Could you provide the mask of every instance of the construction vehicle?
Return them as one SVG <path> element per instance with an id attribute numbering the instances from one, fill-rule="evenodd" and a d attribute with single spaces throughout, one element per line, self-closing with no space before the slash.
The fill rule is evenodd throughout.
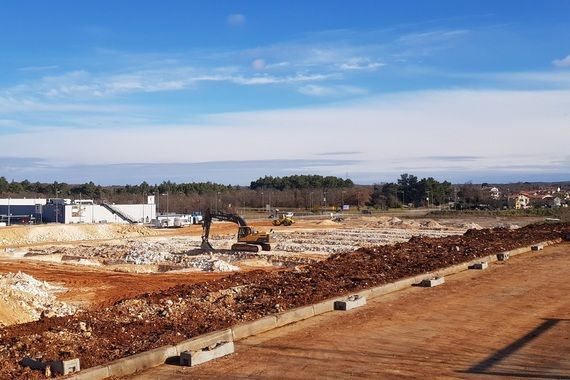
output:
<path id="1" fill-rule="evenodd" d="M 272 220 L 272 224 L 275 226 L 279 226 L 281 225 L 288 226 L 292 225 L 295 221 L 292 217 L 292 213 L 288 213 L 286 214 L 282 214 L 277 218 Z"/>
<path id="2" fill-rule="evenodd" d="M 201 249 L 205 251 L 210 251 L 214 250 L 208 239 L 212 222 L 212 220 L 227 221 L 235 223 L 238 225 L 237 243 L 234 243 L 231 247 L 231 251 L 236 251 L 259 252 L 259 248 L 265 251 L 270 251 L 271 247 L 270 243 L 271 241 L 269 232 L 259 232 L 247 224 L 243 218 L 237 215 L 228 213 L 216 212 L 213 213 L 206 209 L 202 222 L 203 228 Z"/>

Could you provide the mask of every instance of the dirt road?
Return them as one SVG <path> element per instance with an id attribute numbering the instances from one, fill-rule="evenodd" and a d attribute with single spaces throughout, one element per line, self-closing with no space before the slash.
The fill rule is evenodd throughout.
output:
<path id="1" fill-rule="evenodd" d="M 567 278 L 570 265 L 570 244 L 566 243 L 540 252 L 518 256 L 504 263 L 496 263 L 484 272 L 466 272 L 446 278 L 445 286 L 429 289 L 413 288 L 376 299 L 363 308 L 346 313 L 332 312 L 312 319 L 241 341 L 236 346 L 236 354 L 195 368 L 166 365 L 150 370 L 133 378 L 143 379 L 198 378 L 206 379 L 223 378 L 254 379 L 359 378 L 557 378 L 570 379 L 570 283 Z"/>

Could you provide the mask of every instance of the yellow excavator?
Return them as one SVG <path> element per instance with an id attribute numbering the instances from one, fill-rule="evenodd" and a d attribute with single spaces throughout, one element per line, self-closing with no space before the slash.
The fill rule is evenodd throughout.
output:
<path id="1" fill-rule="evenodd" d="M 228 213 L 216 212 L 212 213 L 209 209 L 206 211 L 202 221 L 203 227 L 201 249 L 205 251 L 213 251 L 214 249 L 209 240 L 210 229 L 213 219 L 232 222 L 238 225 L 237 243 L 234 243 L 231 247 L 231 251 L 236 251 L 259 252 L 259 248 L 265 251 L 271 251 L 271 238 L 269 232 L 259 232 L 247 224 L 243 218 L 237 215 Z"/>

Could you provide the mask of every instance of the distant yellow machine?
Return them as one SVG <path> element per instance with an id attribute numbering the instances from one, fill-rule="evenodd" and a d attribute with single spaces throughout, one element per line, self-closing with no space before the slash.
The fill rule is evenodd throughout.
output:
<path id="1" fill-rule="evenodd" d="M 281 226 L 279 225 L 289 226 L 296 222 L 293 219 L 291 214 L 281 214 L 280 216 L 272 221 L 272 224 L 275 226 Z"/>

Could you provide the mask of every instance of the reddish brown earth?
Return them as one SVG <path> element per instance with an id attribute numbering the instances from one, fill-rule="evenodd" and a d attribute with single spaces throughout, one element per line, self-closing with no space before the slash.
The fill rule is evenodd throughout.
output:
<path id="1" fill-rule="evenodd" d="M 192 285 L 182 285 L 140 297 L 117 302 L 109 308 L 80 313 L 70 317 L 48 318 L 35 322 L 0 329 L 0 378 L 25 378 L 39 375 L 21 367 L 17 362 L 25 356 L 38 357 L 47 360 L 80 357 L 83 369 L 166 344 L 171 344 L 203 333 L 228 327 L 243 321 L 253 320 L 265 315 L 319 301 L 330 297 L 389 282 L 488 255 L 494 253 L 564 236 L 570 233 L 570 224 L 546 224 L 530 226 L 516 230 L 503 229 L 470 231 L 463 236 L 455 236 L 437 239 L 413 238 L 410 242 L 336 255 L 322 262 L 308 265 L 301 271 L 286 271 L 274 272 L 252 271 Z M 80 331 L 79 321 L 87 323 L 87 331 Z"/>
<path id="2" fill-rule="evenodd" d="M 194 379 L 381 379 L 570 379 L 570 297 L 567 269 L 570 265 L 570 243 L 547 247 L 544 251 L 517 256 L 506 262 L 495 262 L 486 271 L 467 271 L 447 277 L 445 285 L 429 289 L 413 287 L 370 300 L 366 306 L 347 312 L 331 312 L 239 341 L 234 355 L 191 368 L 167 364 L 130 377 L 139 380 Z"/>
<path id="3" fill-rule="evenodd" d="M 107 270 L 101 270 L 90 267 L 83 267 L 71 264 L 56 264 L 39 261 L 25 260 L 0 259 L 0 274 L 22 271 L 41 281 L 62 284 L 69 290 L 57 298 L 63 301 L 75 303 L 94 309 L 110 306 L 120 299 L 131 298 L 149 292 L 153 292 L 167 289 L 177 285 L 186 284 L 191 284 L 220 278 L 228 275 L 228 273 L 191 272 L 185 273 L 123 273 Z"/>

